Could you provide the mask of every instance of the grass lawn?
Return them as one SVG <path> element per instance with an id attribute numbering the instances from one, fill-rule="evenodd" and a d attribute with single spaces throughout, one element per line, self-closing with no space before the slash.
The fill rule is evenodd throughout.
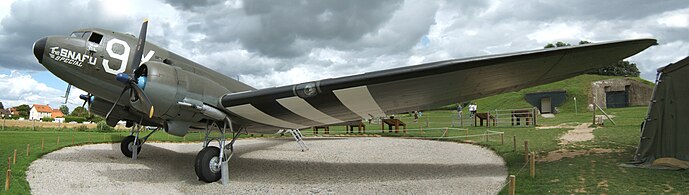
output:
<path id="1" fill-rule="evenodd" d="M 543 194 L 600 193 L 615 194 L 646 193 L 650 194 L 665 193 L 680 193 L 689 191 L 689 172 L 681 171 L 654 170 L 619 167 L 618 164 L 630 161 L 638 143 L 639 124 L 646 113 L 646 107 L 632 107 L 634 108 L 611 109 L 605 111 L 615 116 L 616 126 L 607 121 L 606 126 L 594 130 L 595 139 L 568 146 L 558 145 L 559 139 L 568 129 L 553 129 L 541 130 L 531 127 L 491 127 L 490 130 L 504 132 L 504 145 L 498 135 L 493 135 L 486 140 L 482 137 L 443 139 L 450 141 L 472 142 L 491 149 L 504 158 L 510 173 L 517 175 L 517 194 Z M 30 190 L 24 174 L 30 162 L 49 152 L 67 146 L 80 144 L 104 142 L 117 142 L 129 132 L 77 132 L 61 129 L 39 129 L 35 131 L 16 128 L 8 128 L 4 131 L 0 131 L 0 157 L 12 156 L 14 149 L 17 149 L 17 162 L 12 167 L 12 180 L 10 194 L 28 194 Z M 414 123 L 413 119 L 407 115 L 398 115 L 407 125 L 408 133 L 381 133 L 379 125 L 367 125 L 367 134 L 380 134 L 384 136 L 405 137 L 439 137 L 443 135 L 444 127 L 459 126 L 451 121 L 454 111 L 433 111 L 424 113 L 418 122 Z M 617 152 L 611 153 L 586 155 L 549 162 L 537 162 L 536 178 L 528 177 L 528 167 L 520 170 L 525 163 L 524 154 L 524 140 L 529 140 L 529 148 L 541 157 L 552 151 L 563 149 L 585 150 L 595 148 L 617 149 Z M 577 114 L 571 113 L 562 113 L 551 119 L 539 118 L 539 125 L 553 125 L 565 123 L 578 124 L 591 121 L 591 112 Z M 157 133 L 149 140 L 177 142 L 190 141 L 199 142 L 202 138 L 200 133 L 192 133 L 183 138 L 168 135 L 164 133 Z M 449 137 L 466 135 L 467 131 L 472 135 L 485 133 L 488 127 L 465 127 L 450 128 L 445 136 Z M 344 127 L 330 127 L 330 137 L 345 134 Z M 273 137 L 277 135 L 243 135 L 243 137 Z M 311 129 L 303 130 L 304 136 L 314 136 Z M 517 150 L 513 151 L 512 138 L 517 138 Z M 0 170 L 7 170 L 7 162 L 0 163 Z M 30 156 L 26 156 L 27 143 L 31 145 Z M 44 151 L 40 149 L 42 140 L 45 140 Z M 507 194 L 506 187 L 500 194 Z M 57 136 L 61 138 L 58 146 Z M 424 131 L 417 130 L 424 127 Z M 318 136 L 323 136 L 322 131 Z"/>

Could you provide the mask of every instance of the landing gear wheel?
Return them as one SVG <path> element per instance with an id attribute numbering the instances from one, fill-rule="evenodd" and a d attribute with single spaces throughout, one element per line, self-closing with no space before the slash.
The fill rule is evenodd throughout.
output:
<path id="1" fill-rule="evenodd" d="M 121 142 L 121 150 L 123 154 L 127 157 L 131 158 L 133 153 L 134 144 L 135 136 L 130 136 L 132 135 L 125 137 Z M 140 154 L 141 148 L 141 140 L 137 140 L 138 147 L 136 147 L 137 149 L 137 154 Z"/>
<path id="2" fill-rule="evenodd" d="M 219 158 L 220 150 L 218 147 L 210 146 L 201 150 L 198 154 L 195 161 L 195 170 L 196 174 L 200 180 L 209 183 L 218 181 L 221 177 L 221 170 L 220 166 L 222 159 Z"/>

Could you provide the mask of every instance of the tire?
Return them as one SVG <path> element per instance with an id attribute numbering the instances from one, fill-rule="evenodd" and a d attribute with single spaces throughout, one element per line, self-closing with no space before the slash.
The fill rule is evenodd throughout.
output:
<path id="1" fill-rule="evenodd" d="M 132 135 L 125 137 L 121 142 L 121 150 L 123 154 L 127 157 L 131 158 L 133 153 L 133 152 L 130 147 L 130 144 L 134 144 L 133 143 L 135 139 L 135 136 L 130 136 Z M 142 148 L 141 145 L 138 146 L 140 147 L 137 147 L 137 154 L 140 154 L 141 148 Z M 138 144 L 142 144 L 140 138 L 137 142 Z"/>
<path id="2" fill-rule="evenodd" d="M 198 154 L 195 160 L 195 170 L 196 174 L 200 180 L 209 183 L 218 181 L 221 177 L 221 173 L 220 168 L 211 168 L 211 160 L 215 163 L 219 163 L 222 161 L 219 159 L 220 149 L 214 146 L 210 146 L 201 150 Z"/>

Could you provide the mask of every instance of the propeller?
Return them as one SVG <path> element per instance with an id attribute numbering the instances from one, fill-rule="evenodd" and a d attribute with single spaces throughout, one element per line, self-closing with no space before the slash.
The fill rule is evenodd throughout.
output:
<path id="1" fill-rule="evenodd" d="M 71 84 L 68 84 L 65 94 L 63 97 L 64 99 L 65 97 L 65 100 L 63 104 L 67 104 L 68 101 L 71 88 Z"/>
<path id="2" fill-rule="evenodd" d="M 142 85 L 141 88 L 138 84 L 138 80 L 135 75 L 135 74 L 139 68 L 141 61 L 145 44 L 148 21 L 146 18 L 142 24 L 136 49 L 131 63 L 132 71 L 130 74 L 122 73 L 118 73 L 115 79 L 126 85 L 125 86 L 122 91 L 113 105 L 104 118 L 107 120 L 124 93 L 128 90 L 130 90 L 130 96 L 134 96 L 135 100 L 140 100 L 144 104 L 146 108 L 150 108 L 147 113 L 150 119 L 154 113 L 154 108 L 147 95 L 143 92 Z"/>
<path id="3" fill-rule="evenodd" d="M 88 102 L 89 107 L 88 108 L 89 116 L 91 116 L 91 111 L 90 113 L 91 105 L 93 102 L 94 96 L 92 94 L 88 93 L 89 94 L 82 94 L 78 97 L 83 100 L 84 100 L 84 104 L 83 102 L 82 107 L 86 108 L 85 106 Z"/>

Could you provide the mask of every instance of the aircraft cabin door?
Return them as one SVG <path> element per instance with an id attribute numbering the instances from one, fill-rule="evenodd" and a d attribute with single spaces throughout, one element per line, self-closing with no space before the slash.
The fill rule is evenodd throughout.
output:
<path id="1" fill-rule="evenodd" d="M 100 53 L 104 51 L 100 45 L 101 42 L 104 36 L 99 33 L 95 32 L 84 32 L 83 38 L 86 40 L 85 45 L 85 50 L 83 54 L 85 55 L 84 60 L 82 63 L 82 69 L 85 74 L 93 75 L 97 73 L 101 69 L 96 62 L 96 58 L 102 58 Z"/>

